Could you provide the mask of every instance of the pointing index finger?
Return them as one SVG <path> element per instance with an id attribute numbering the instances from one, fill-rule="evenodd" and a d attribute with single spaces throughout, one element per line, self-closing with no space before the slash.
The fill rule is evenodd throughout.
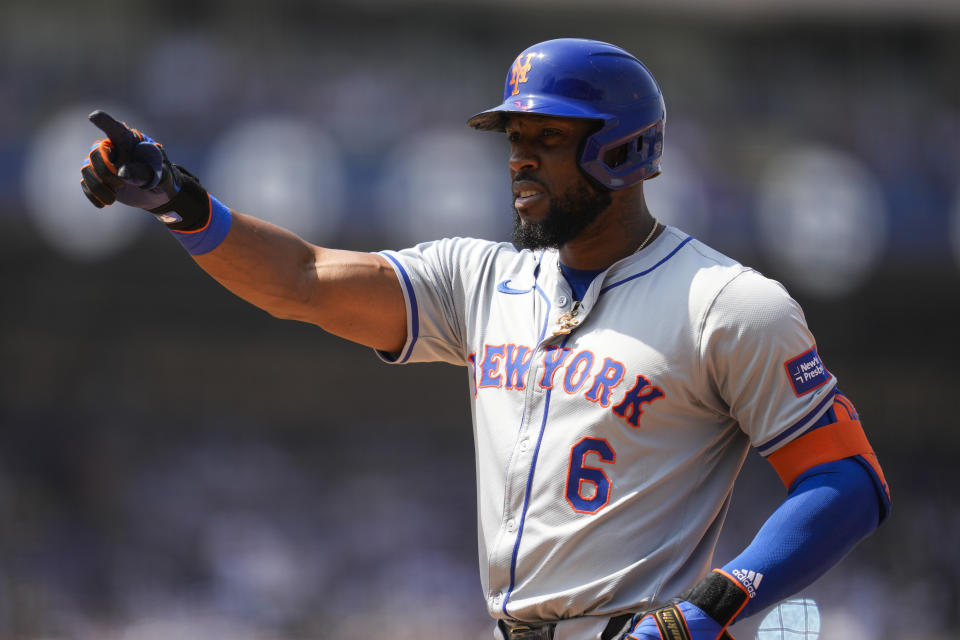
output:
<path id="1" fill-rule="evenodd" d="M 88 115 L 89 120 L 106 134 L 115 149 L 122 153 L 129 152 L 138 141 L 135 134 L 123 123 L 118 121 L 107 113 L 101 110 L 97 110 Z"/>

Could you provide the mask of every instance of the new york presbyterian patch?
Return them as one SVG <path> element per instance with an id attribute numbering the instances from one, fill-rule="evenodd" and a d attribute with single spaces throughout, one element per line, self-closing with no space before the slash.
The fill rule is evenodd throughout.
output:
<path id="1" fill-rule="evenodd" d="M 833 377 L 823 365 L 815 347 L 811 347 L 809 350 L 785 362 L 784 365 L 795 394 L 799 397 L 804 395 L 827 383 Z"/>

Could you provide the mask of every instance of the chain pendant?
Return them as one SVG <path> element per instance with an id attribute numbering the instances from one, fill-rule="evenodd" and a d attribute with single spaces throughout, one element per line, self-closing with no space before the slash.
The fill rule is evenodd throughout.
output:
<path id="1" fill-rule="evenodd" d="M 580 320 L 577 318 L 580 306 L 580 301 L 575 301 L 572 309 L 560 315 L 557 319 L 557 327 L 553 332 L 553 336 L 565 335 L 570 334 L 572 330 L 580 324 Z"/>

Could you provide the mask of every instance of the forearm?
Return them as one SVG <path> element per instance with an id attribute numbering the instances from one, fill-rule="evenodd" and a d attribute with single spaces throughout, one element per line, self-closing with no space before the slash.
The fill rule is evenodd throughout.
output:
<path id="1" fill-rule="evenodd" d="M 875 528 L 886 511 L 885 491 L 875 480 L 867 465 L 855 456 L 815 466 L 803 474 L 792 484 L 789 496 L 765 523 L 749 546 L 722 569 L 715 569 L 676 602 L 644 615 L 627 638 L 640 640 L 692 638 L 699 639 L 730 637 L 722 632 L 736 620 L 753 614 L 795 593 L 820 577 Z M 683 625 L 690 634 L 675 631 Z"/>
<path id="2" fill-rule="evenodd" d="M 214 250 L 194 256 L 196 263 L 222 285 L 241 298 L 277 317 L 308 322 L 349 340 L 386 351 L 400 351 L 406 336 L 406 318 L 404 301 L 392 269 L 383 258 L 374 254 L 322 248 L 311 244 L 287 230 L 249 215 L 233 212 L 229 234 Z"/>
<path id="3" fill-rule="evenodd" d="M 736 578 L 747 587 L 752 596 L 739 617 L 749 616 L 797 592 L 812 583 L 832 567 L 879 524 L 881 503 L 874 480 L 866 468 L 852 457 L 815 467 L 799 478 L 794 484 L 788 497 L 763 525 L 750 545 L 739 555 L 723 567 L 723 571 Z"/>
<path id="4" fill-rule="evenodd" d="M 198 265 L 223 286 L 241 298 L 277 317 L 307 321 L 311 321 L 310 308 L 317 288 L 311 279 L 316 277 L 317 248 L 287 230 L 262 220 L 233 211 L 230 230 L 223 242 L 208 252 L 193 256 Z"/>

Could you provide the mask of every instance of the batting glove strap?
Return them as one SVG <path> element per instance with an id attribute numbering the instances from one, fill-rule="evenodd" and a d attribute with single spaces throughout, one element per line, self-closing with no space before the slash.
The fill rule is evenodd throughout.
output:
<path id="1" fill-rule="evenodd" d="M 148 210 L 171 229 L 177 231 L 192 231 L 200 229 L 207 225 L 211 214 L 211 208 L 210 199 L 206 190 L 195 176 L 179 165 L 168 163 L 164 167 L 164 174 L 160 186 L 168 181 L 172 184 L 167 188 L 175 194 L 169 201 L 162 205 Z"/>
<path id="2" fill-rule="evenodd" d="M 710 574 L 699 582 L 689 591 L 681 597 L 686 601 L 696 606 L 725 628 L 729 626 L 746 605 L 750 598 L 749 593 L 741 583 L 718 569 L 714 569 Z"/>
<path id="3" fill-rule="evenodd" d="M 638 616 L 639 621 L 630 633 L 625 636 L 625 640 L 733 640 L 724 627 L 698 607 L 686 601 L 678 601 Z"/>

